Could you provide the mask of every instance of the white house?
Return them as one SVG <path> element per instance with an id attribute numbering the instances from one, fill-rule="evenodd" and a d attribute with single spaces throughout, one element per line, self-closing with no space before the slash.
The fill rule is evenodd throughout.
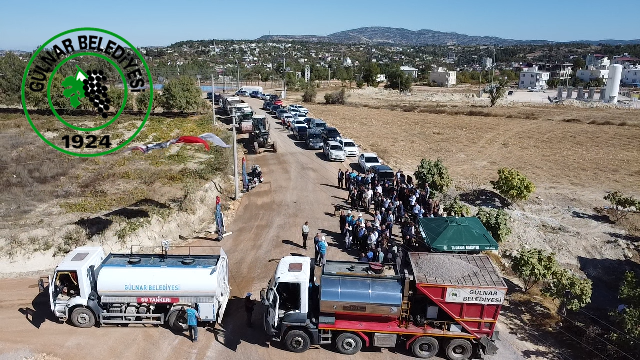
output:
<path id="1" fill-rule="evenodd" d="M 400 69 L 401 71 L 410 76 L 413 78 L 417 78 L 418 73 L 418 69 L 408 66 L 401 66 Z"/>
<path id="2" fill-rule="evenodd" d="M 622 77 L 621 81 L 623 85 L 630 85 L 639 84 L 634 86 L 636 86 L 640 85 L 640 66 L 636 66 L 638 67 L 632 67 L 625 69 L 622 70 Z"/>
<path id="3" fill-rule="evenodd" d="M 456 84 L 456 71 L 447 71 L 447 69 L 441 67 L 436 70 L 430 72 L 429 79 L 430 83 L 435 83 L 439 86 L 448 87 L 452 86 Z"/>
<path id="4" fill-rule="evenodd" d="M 376 81 L 380 83 L 385 82 L 386 82 L 386 75 L 384 74 L 378 74 L 376 78 Z"/>
<path id="5" fill-rule="evenodd" d="M 547 82 L 550 77 L 550 73 L 543 71 L 539 71 L 537 66 L 530 68 L 523 68 L 520 74 L 519 88 L 522 89 L 532 88 L 547 89 Z"/>
<path id="6" fill-rule="evenodd" d="M 492 68 L 493 64 L 493 62 L 492 58 L 488 57 L 484 57 L 482 60 L 482 67 L 484 70 L 488 70 L 488 69 Z"/>
<path id="7" fill-rule="evenodd" d="M 596 69 L 592 67 L 587 68 L 589 69 L 581 69 L 576 72 L 576 77 L 587 84 L 590 81 L 595 79 L 600 78 L 606 83 L 608 79 L 609 75 L 609 69 Z"/>
<path id="8" fill-rule="evenodd" d="M 591 54 L 587 55 L 585 63 L 587 68 L 591 67 L 598 68 L 605 68 L 609 66 L 610 65 L 610 61 L 607 56 L 600 54 Z"/>

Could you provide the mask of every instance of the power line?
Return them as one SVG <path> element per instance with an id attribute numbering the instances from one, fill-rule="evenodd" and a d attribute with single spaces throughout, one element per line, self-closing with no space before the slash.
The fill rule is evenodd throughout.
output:
<path id="1" fill-rule="evenodd" d="M 636 339 L 624 332 L 612 326 L 595 316 L 581 309 L 579 311 L 589 316 L 605 325 L 614 330 L 619 334 L 623 335 L 627 338 L 634 341 L 637 341 L 637 339 Z"/>

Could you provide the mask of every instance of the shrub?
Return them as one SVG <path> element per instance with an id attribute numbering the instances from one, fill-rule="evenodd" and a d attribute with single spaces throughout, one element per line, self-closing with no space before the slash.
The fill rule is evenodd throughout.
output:
<path id="1" fill-rule="evenodd" d="M 572 274 L 568 270 L 558 268 L 552 272 L 550 279 L 542 289 L 542 293 L 556 300 L 563 301 L 566 308 L 574 311 L 578 310 L 591 302 L 592 288 L 592 282 L 588 279 L 582 279 Z"/>
<path id="2" fill-rule="evenodd" d="M 413 174 L 419 188 L 424 188 L 427 183 L 430 190 L 429 198 L 434 198 L 436 194 L 434 193 L 443 193 L 452 185 L 452 180 L 449 175 L 448 170 L 444 165 L 441 159 L 437 159 L 436 161 L 422 159 L 417 169 Z"/>
<path id="3" fill-rule="evenodd" d="M 625 196 L 622 192 L 618 191 L 612 191 L 614 192 L 609 192 L 604 196 L 604 200 L 609 201 L 613 206 L 611 210 L 610 214 L 614 223 L 619 221 L 628 215 L 630 211 L 635 210 L 640 210 L 640 201 L 631 196 Z"/>
<path id="4" fill-rule="evenodd" d="M 302 97 L 302 101 L 306 103 L 314 103 L 316 98 L 317 93 L 316 88 L 313 84 L 314 83 L 310 83 L 306 88 L 304 92 Z"/>
<path id="5" fill-rule="evenodd" d="M 620 344 L 626 348 L 630 348 L 634 351 L 640 353 L 640 322 L 640 282 L 636 275 L 632 272 L 626 272 L 623 281 L 620 286 L 618 295 L 621 304 L 625 304 L 626 308 L 622 311 L 613 311 L 610 313 L 622 329 L 623 333 L 617 332 L 612 332 L 609 336 Z M 624 336 L 625 333 L 629 336 Z"/>
<path id="6" fill-rule="evenodd" d="M 478 209 L 476 216 L 491 234 L 495 240 L 499 242 L 504 240 L 511 234 L 511 230 L 508 224 L 510 217 L 506 211 L 502 209 L 491 209 L 482 207 Z"/>
<path id="7" fill-rule="evenodd" d="M 87 240 L 87 235 L 86 230 L 78 226 L 66 231 L 62 236 L 62 242 L 57 244 L 52 255 L 57 256 L 64 255 L 66 254 L 75 248 L 86 244 Z"/>
<path id="8" fill-rule="evenodd" d="M 464 216 L 468 216 L 470 213 L 470 207 L 460 201 L 457 195 L 454 199 L 443 206 L 443 210 L 448 214 L 459 217 Z"/>
<path id="9" fill-rule="evenodd" d="M 523 281 L 525 293 L 527 292 L 534 286 L 543 281 L 549 280 L 556 269 L 558 265 L 553 253 L 547 253 L 540 249 L 525 249 L 527 250 L 522 250 L 513 258 L 511 267 L 515 274 Z"/>
<path id="10" fill-rule="evenodd" d="M 328 93 L 324 95 L 325 103 L 328 104 L 339 104 L 343 105 L 345 104 L 346 96 L 346 92 L 344 88 L 343 87 L 340 91 L 332 92 L 333 93 Z"/>
<path id="11" fill-rule="evenodd" d="M 531 193 L 535 191 L 535 185 L 522 174 L 515 169 L 502 168 L 498 170 L 498 181 L 490 181 L 496 191 L 513 203 L 522 200 L 528 199 Z"/>

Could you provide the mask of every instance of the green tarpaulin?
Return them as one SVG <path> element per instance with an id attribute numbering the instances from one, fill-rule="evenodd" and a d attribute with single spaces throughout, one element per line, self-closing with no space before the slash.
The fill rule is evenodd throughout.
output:
<path id="1" fill-rule="evenodd" d="M 441 252 L 469 252 L 489 250 L 498 250 L 498 244 L 477 217 L 435 217 L 433 218 L 425 218 L 419 219 L 419 224 L 422 235 L 426 244 L 431 250 Z"/>

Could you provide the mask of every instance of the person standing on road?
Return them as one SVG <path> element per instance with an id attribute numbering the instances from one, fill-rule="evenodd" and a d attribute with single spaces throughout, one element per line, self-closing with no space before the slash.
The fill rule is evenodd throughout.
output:
<path id="1" fill-rule="evenodd" d="M 318 249 L 320 256 L 319 262 L 319 266 L 323 266 L 326 264 L 326 260 L 327 244 L 325 236 L 322 236 L 321 240 L 318 244 Z"/>
<path id="2" fill-rule="evenodd" d="M 189 331 L 189 333 L 192 342 L 196 342 L 198 339 L 198 333 L 197 322 L 200 318 L 197 312 L 194 308 L 190 307 L 189 307 L 184 311 L 186 311 L 187 323 Z"/>
<path id="3" fill-rule="evenodd" d="M 316 265 L 316 266 L 318 265 L 319 257 L 319 243 L 321 240 L 320 233 L 318 232 L 314 238 L 314 245 L 315 249 L 314 258 L 314 262 Z"/>
<path id="4" fill-rule="evenodd" d="M 252 328 L 252 315 L 254 308 L 255 305 L 253 300 L 251 299 L 252 293 L 248 292 L 244 300 L 244 304 L 245 308 L 247 325 L 250 328 Z"/>
<path id="5" fill-rule="evenodd" d="M 307 241 L 308 235 L 310 230 L 308 225 L 308 221 L 307 221 L 303 224 L 302 229 L 303 248 L 306 250 L 307 248 Z"/>
<path id="6" fill-rule="evenodd" d="M 339 168 L 338 175 L 338 186 L 341 190 L 343 186 L 344 177 L 345 175 L 341 168 L 340 170 Z"/>

